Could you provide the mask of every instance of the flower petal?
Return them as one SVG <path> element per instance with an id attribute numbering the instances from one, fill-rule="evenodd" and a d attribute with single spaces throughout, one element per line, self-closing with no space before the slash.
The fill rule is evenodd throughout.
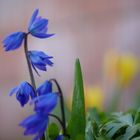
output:
<path id="1" fill-rule="evenodd" d="M 49 60 L 53 58 L 52 56 L 48 56 L 48 55 L 41 51 L 37 51 L 33 50 L 34 51 L 28 51 L 28 55 L 30 60 L 30 62 L 33 68 L 37 73 L 38 74 L 37 70 L 36 69 L 36 68 L 43 71 L 47 71 L 47 65 L 52 66 L 53 66 L 53 62 Z"/>
<path id="2" fill-rule="evenodd" d="M 61 140 L 65 137 L 63 135 L 59 135 L 55 140 Z"/>
<path id="3" fill-rule="evenodd" d="M 51 37 L 55 34 L 51 34 L 39 33 L 36 32 L 32 34 L 34 36 L 42 39 Z"/>
<path id="4" fill-rule="evenodd" d="M 35 20 L 38 14 L 39 10 L 40 9 L 36 9 L 33 13 L 29 23 L 28 29 L 30 29 L 31 26 Z"/>
<path id="5" fill-rule="evenodd" d="M 23 83 L 19 83 L 21 84 L 11 90 L 9 94 L 11 97 L 15 92 L 16 96 L 17 101 L 18 100 L 22 107 L 28 102 L 30 97 L 32 98 L 32 99 L 36 97 L 36 94 L 32 86 L 27 82 L 21 82 Z"/>
<path id="6" fill-rule="evenodd" d="M 30 33 L 33 34 L 31 33 L 42 31 L 45 27 L 46 29 L 47 23 L 48 25 L 48 20 L 46 19 L 40 19 L 39 21 L 32 24 L 29 30 Z"/>
<path id="7" fill-rule="evenodd" d="M 44 95 L 52 92 L 52 83 L 49 81 L 47 80 L 36 89 L 38 90 L 36 90 L 39 96 L 42 95 Z"/>
<path id="8" fill-rule="evenodd" d="M 24 32 L 16 32 L 14 33 L 13 33 L 6 37 L 3 41 L 3 45 L 5 49 L 5 51 L 11 51 L 16 49 L 20 47 L 23 41 L 25 34 Z"/>
<path id="9" fill-rule="evenodd" d="M 37 68 L 43 71 L 47 71 L 46 66 L 44 65 L 35 65 Z"/>
<path id="10" fill-rule="evenodd" d="M 55 93 L 49 93 L 45 95 L 41 95 L 44 97 L 39 96 L 37 102 L 35 104 L 35 111 L 39 112 L 37 111 L 41 112 L 40 111 L 45 114 L 48 114 L 50 112 L 56 107 L 57 103 L 58 95 Z"/>
<path id="11" fill-rule="evenodd" d="M 34 125 L 30 127 L 30 126 L 26 128 L 25 132 L 23 133 L 26 135 L 32 135 L 37 133 L 40 132 L 44 133 L 45 130 L 48 124 L 48 116 L 41 118 L 40 122 L 36 123 L 34 124 L 36 125 Z"/>
<path id="12" fill-rule="evenodd" d="M 18 91 L 18 87 L 14 87 L 9 93 L 9 96 L 11 96 Z"/>
<path id="13" fill-rule="evenodd" d="M 36 37 L 41 38 L 48 38 L 54 35 L 55 34 L 47 34 L 48 28 L 48 19 L 43 18 L 40 16 L 37 17 L 38 13 L 38 10 L 36 10 L 33 14 L 31 20 L 29 24 L 28 30 L 30 34 Z"/>
<path id="14" fill-rule="evenodd" d="M 36 137 L 34 139 L 38 140 L 36 139 L 41 138 L 45 131 L 48 125 L 48 121 L 49 121 L 48 115 L 45 116 L 37 113 L 37 114 L 32 115 L 23 120 L 20 124 L 21 127 L 25 128 L 24 135 L 36 135 Z"/>
<path id="15" fill-rule="evenodd" d="M 26 127 L 27 125 L 31 125 L 31 124 L 35 122 L 33 121 L 36 121 L 38 117 L 35 113 L 34 115 L 32 115 L 23 120 L 19 125 L 23 127 Z"/>
<path id="16" fill-rule="evenodd" d="M 38 76 L 40 76 L 39 72 L 37 70 L 34 65 L 34 64 L 31 63 L 32 66 Z"/>

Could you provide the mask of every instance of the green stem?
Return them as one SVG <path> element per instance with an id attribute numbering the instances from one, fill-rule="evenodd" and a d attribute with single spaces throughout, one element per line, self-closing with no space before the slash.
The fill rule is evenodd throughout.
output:
<path id="1" fill-rule="evenodd" d="M 50 116 L 54 118 L 59 122 L 63 129 L 63 123 L 59 117 L 53 114 L 47 114 Z"/>
<path id="2" fill-rule="evenodd" d="M 24 47 L 25 54 L 26 58 L 29 71 L 30 78 L 32 86 L 33 86 L 34 90 L 36 90 L 36 87 L 35 80 L 31 66 L 30 61 L 28 55 L 28 47 L 27 40 L 28 42 L 27 38 L 28 40 L 28 34 L 25 34 Z"/>
<path id="3" fill-rule="evenodd" d="M 36 87 L 35 80 L 32 69 L 28 55 L 28 33 L 25 33 L 24 45 L 24 49 L 25 55 L 27 62 L 29 72 L 31 83 L 31 84 L 36 92 Z M 45 140 L 45 135 L 43 135 L 43 138 L 42 136 L 41 140 Z M 37 96 L 37 94 L 35 91 L 35 96 Z"/>
<path id="4" fill-rule="evenodd" d="M 66 128 L 66 124 L 65 113 L 64 104 L 64 100 L 63 93 L 56 79 L 52 79 L 48 80 L 51 82 L 51 81 L 55 83 L 58 89 L 59 94 L 60 98 L 60 103 L 61 111 L 63 126 L 63 132 L 66 137 L 67 135 Z"/>

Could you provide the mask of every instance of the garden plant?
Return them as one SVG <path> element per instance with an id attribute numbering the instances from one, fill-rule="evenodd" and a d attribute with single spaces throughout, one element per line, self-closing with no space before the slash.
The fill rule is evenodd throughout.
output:
<path id="1" fill-rule="evenodd" d="M 74 86 L 73 91 L 72 106 L 70 114 L 70 119 L 66 121 L 65 103 L 62 90 L 60 85 L 58 81 L 54 77 L 51 79 L 47 79 L 41 85 L 37 86 L 35 81 L 34 72 L 40 77 L 40 71 L 47 71 L 49 67 L 53 67 L 53 56 L 49 56 L 44 52 L 40 50 L 30 50 L 28 44 L 28 38 L 30 35 L 36 38 L 41 39 L 46 39 L 54 36 L 54 34 L 48 33 L 48 19 L 39 16 L 39 9 L 36 9 L 33 13 L 30 20 L 28 27 L 28 31 L 26 32 L 21 31 L 15 32 L 7 36 L 3 41 L 3 46 L 6 52 L 11 51 L 15 51 L 23 45 L 24 48 L 25 58 L 27 61 L 28 70 L 29 70 L 30 81 L 24 81 L 12 89 L 9 94 L 11 96 L 15 96 L 18 101 L 23 108 L 26 104 L 30 104 L 34 109 L 34 114 L 32 114 L 19 123 L 19 127 L 23 127 L 25 136 L 33 135 L 33 140 L 140 140 L 140 109 L 133 109 L 126 112 L 101 112 L 94 108 L 90 108 L 85 111 L 84 87 L 83 82 L 82 72 L 79 59 L 76 59 L 75 64 Z M 56 115 L 53 111 L 58 104 L 59 102 L 60 108 L 61 116 Z M 56 120 L 54 122 L 50 121 L 51 117 Z"/>

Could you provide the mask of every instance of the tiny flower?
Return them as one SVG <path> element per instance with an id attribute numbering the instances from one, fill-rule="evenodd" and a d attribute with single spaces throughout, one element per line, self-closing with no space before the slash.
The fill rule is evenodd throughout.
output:
<path id="1" fill-rule="evenodd" d="M 48 38 L 54 35 L 55 34 L 47 34 L 48 29 L 47 25 L 48 27 L 48 19 L 43 18 L 40 16 L 38 16 L 38 14 L 39 10 L 37 9 L 36 9 L 33 14 L 30 21 L 28 28 L 29 33 L 34 36 L 40 38 Z"/>
<path id="2" fill-rule="evenodd" d="M 6 37 L 3 41 L 3 45 L 5 49 L 5 51 L 11 51 L 16 49 L 20 47 L 23 41 L 25 34 L 24 32 L 16 32 L 14 33 L 13 33 Z"/>
<path id="3" fill-rule="evenodd" d="M 54 57 L 46 55 L 44 52 L 40 51 L 28 51 L 28 55 L 31 63 L 34 69 L 37 73 L 38 74 L 37 70 L 35 69 L 37 68 L 41 70 L 45 71 L 48 69 L 46 67 L 47 65 L 52 66 L 53 64 L 54 63 L 49 60 L 53 58 Z"/>
<path id="4" fill-rule="evenodd" d="M 52 91 L 52 83 L 49 81 L 47 80 L 36 89 L 38 90 L 36 90 L 39 96 L 42 95 L 49 93 L 53 92 Z"/>
<path id="5" fill-rule="evenodd" d="M 18 86 L 14 87 L 10 92 L 9 95 L 11 96 L 15 93 L 16 93 L 16 97 L 17 99 L 20 103 L 22 107 L 28 102 L 30 97 L 33 99 L 35 96 L 35 92 L 32 86 L 27 82 L 23 82 Z"/>
<path id="6" fill-rule="evenodd" d="M 63 135 L 59 135 L 55 140 L 63 140 L 64 136 Z"/>
<path id="7" fill-rule="evenodd" d="M 57 103 L 58 97 L 57 93 L 47 93 L 49 94 L 42 95 L 37 97 L 31 101 L 31 104 L 35 103 L 35 107 L 34 110 L 39 113 L 42 114 L 46 114 L 47 115 L 48 114 L 56 107 Z"/>
<path id="8" fill-rule="evenodd" d="M 19 124 L 21 127 L 25 128 L 24 135 L 35 135 L 34 139 L 32 140 L 38 140 L 42 137 L 45 132 L 46 129 L 48 125 L 48 120 L 49 122 L 48 116 L 41 114 L 37 114 L 39 113 L 32 115 L 28 117 Z"/>

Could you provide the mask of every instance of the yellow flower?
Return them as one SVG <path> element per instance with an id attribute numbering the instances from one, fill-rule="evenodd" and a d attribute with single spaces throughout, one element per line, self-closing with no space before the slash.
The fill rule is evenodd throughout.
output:
<path id="1" fill-rule="evenodd" d="M 114 51 L 109 51 L 109 52 L 105 54 L 104 63 L 104 70 L 106 78 L 108 78 L 110 80 L 116 80 L 119 85 L 123 86 L 127 86 L 132 81 L 136 74 L 138 69 L 138 61 L 136 57 L 134 55 L 130 54 L 120 54 Z"/>
<path id="2" fill-rule="evenodd" d="M 91 107 L 95 107 L 100 110 L 104 109 L 103 108 L 103 103 L 104 99 L 103 92 L 102 88 L 99 86 L 92 86 L 94 87 L 89 87 L 85 88 L 85 108 L 87 109 Z"/>
<path id="3" fill-rule="evenodd" d="M 104 109 L 103 108 L 103 103 L 104 99 L 103 92 L 102 88 L 99 86 L 92 86 L 94 87 L 87 86 L 89 87 L 85 87 L 85 108 L 86 110 L 91 107 L 95 107 L 100 110 Z M 72 96 L 69 100 L 68 98 L 67 104 L 69 109 L 71 110 L 72 100 Z"/>

